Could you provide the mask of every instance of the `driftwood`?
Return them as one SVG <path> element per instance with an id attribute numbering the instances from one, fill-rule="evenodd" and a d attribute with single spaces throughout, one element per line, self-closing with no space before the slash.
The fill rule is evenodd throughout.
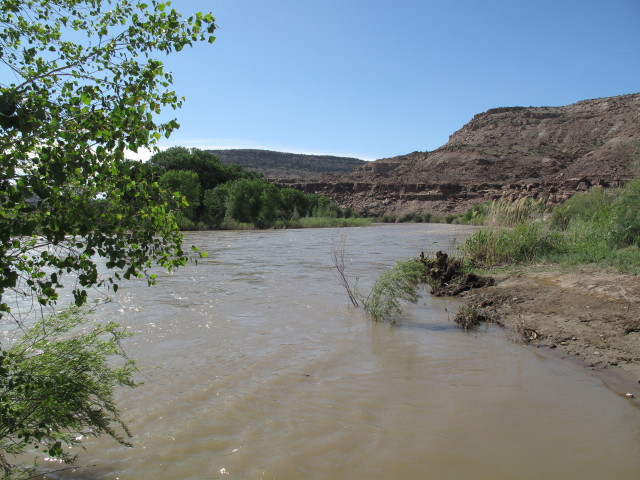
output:
<path id="1" fill-rule="evenodd" d="M 494 279 L 490 277 L 482 277 L 472 273 L 464 272 L 461 260 L 451 258 L 445 253 L 438 251 L 432 259 L 425 257 L 423 251 L 420 255 L 420 262 L 425 265 L 425 274 L 428 282 L 431 286 L 433 295 L 440 296 L 455 296 L 471 289 L 494 285 Z"/>

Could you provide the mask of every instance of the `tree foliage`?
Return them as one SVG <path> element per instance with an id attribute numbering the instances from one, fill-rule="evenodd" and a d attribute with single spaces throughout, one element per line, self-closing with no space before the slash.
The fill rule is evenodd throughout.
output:
<path id="1" fill-rule="evenodd" d="M 206 151 L 195 148 L 188 149 L 180 146 L 175 146 L 154 154 L 149 160 L 149 164 L 154 168 L 161 173 L 177 170 L 187 170 L 196 173 L 198 176 L 202 190 L 212 189 L 221 184 L 241 178 L 257 178 L 258 174 L 243 169 L 236 165 L 223 165 L 216 156 Z"/>
<path id="2" fill-rule="evenodd" d="M 212 153 L 195 148 L 173 147 L 164 151 L 154 154 L 149 162 L 156 175 L 160 175 L 161 183 L 172 191 L 187 195 L 186 191 L 191 189 L 192 194 L 187 200 L 190 207 L 183 207 L 181 211 L 182 217 L 178 218 L 180 227 L 184 229 L 201 228 L 199 229 L 234 227 L 250 225 L 256 228 L 270 228 L 276 226 L 285 226 L 302 217 L 341 218 L 354 215 L 352 210 L 343 210 L 327 198 L 290 188 L 280 188 L 264 180 L 258 173 L 247 170 L 235 164 L 224 164 Z M 198 175 L 199 187 L 192 185 L 188 187 L 185 176 L 187 172 Z M 197 202 L 196 195 L 199 191 L 203 193 Z"/>
<path id="3" fill-rule="evenodd" d="M 119 383 L 130 384 L 129 370 L 111 367 L 104 359 L 113 354 L 120 335 L 115 325 L 98 327 L 83 335 L 68 329 L 80 322 L 46 318 L 44 307 L 54 307 L 63 287 L 71 291 L 76 306 L 87 302 L 88 288 L 103 285 L 117 290 L 119 280 L 145 276 L 151 284 L 156 276 L 149 271 L 155 264 L 170 270 L 187 262 L 174 212 L 184 204 L 184 197 L 164 192 L 147 165 L 125 160 L 125 150 L 154 149 L 157 142 L 178 127 L 176 119 L 158 121 L 164 110 L 180 108 L 183 100 L 170 88 L 173 79 L 159 58 L 200 42 L 212 42 L 215 26 L 212 14 L 196 13 L 186 19 L 167 2 L 128 0 L 0 0 L 0 259 L 0 320 L 39 321 L 14 347 L 1 346 L 0 355 L 0 459 L 6 474 L 14 469 L 7 457 L 30 445 L 41 446 L 52 457 L 67 458 L 61 447 L 75 443 L 77 433 L 109 434 L 124 442 L 112 425 L 120 423 L 110 392 Z"/>
<path id="4" fill-rule="evenodd" d="M 185 200 L 185 204 L 183 210 L 187 217 L 193 220 L 196 216 L 198 208 L 201 203 L 202 194 L 200 182 L 197 173 L 187 170 L 169 170 L 159 178 L 158 182 L 163 189 L 181 194 Z"/>
<path id="5" fill-rule="evenodd" d="M 124 0 L 4 0 L 0 2 L 0 67 L 13 82 L 0 84 L 0 147 L 3 155 L 0 170 L 0 301 L 0 316 L 11 310 L 5 300 L 7 290 L 36 297 L 37 305 L 55 304 L 64 273 L 75 272 L 73 291 L 77 305 L 86 301 L 86 288 L 106 282 L 115 286 L 120 278 L 143 275 L 154 262 L 170 269 L 185 262 L 180 233 L 171 213 L 177 206 L 174 197 L 165 195 L 143 166 L 124 161 L 126 151 L 152 147 L 179 126 L 175 119 L 160 123 L 155 118 L 166 107 L 177 109 L 183 101 L 170 88 L 172 76 L 154 56 L 172 53 L 200 41 L 213 41 L 214 21 L 212 15 L 198 13 L 186 19 L 168 3 Z M 112 275 L 99 279 L 95 256 L 105 257 Z"/>

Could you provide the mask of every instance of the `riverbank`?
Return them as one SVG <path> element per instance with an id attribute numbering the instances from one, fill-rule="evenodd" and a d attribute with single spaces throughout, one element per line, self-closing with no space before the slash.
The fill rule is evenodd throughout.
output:
<path id="1" fill-rule="evenodd" d="M 479 312 L 481 318 L 503 326 L 513 332 L 514 338 L 535 347 L 548 354 L 577 360 L 597 375 L 601 376 L 607 385 L 621 395 L 633 394 L 635 402 L 640 402 L 640 277 L 631 275 L 600 271 L 593 267 L 584 267 L 569 271 L 557 267 L 539 266 L 519 269 L 495 276 L 496 285 L 472 290 L 464 295 L 469 301 L 467 309 Z"/>

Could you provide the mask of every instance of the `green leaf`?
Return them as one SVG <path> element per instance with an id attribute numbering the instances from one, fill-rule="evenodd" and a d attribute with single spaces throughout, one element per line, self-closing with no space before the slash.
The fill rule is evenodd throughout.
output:
<path id="1" fill-rule="evenodd" d="M 79 0 L 6 0 L 1 2 L 0 55 L 4 67 L 17 75 L 4 78 L 0 88 L 0 142 L 3 146 L 0 173 L 0 284 L 0 317 L 10 312 L 6 299 L 50 307 L 66 304 L 85 305 L 89 287 L 110 284 L 117 293 L 116 279 L 145 276 L 156 263 L 169 270 L 185 264 L 189 257 L 182 251 L 182 236 L 174 216 L 185 196 L 195 215 L 200 207 L 202 191 L 191 187 L 183 194 L 156 183 L 161 174 L 125 160 L 125 149 L 153 148 L 163 136 L 168 137 L 179 126 L 177 120 L 159 116 L 166 107 L 179 108 L 183 99 L 170 89 L 173 78 L 160 61 L 187 45 L 206 41 L 201 32 L 212 27 L 213 17 L 209 14 L 190 18 L 168 8 L 170 2 Z M 66 447 L 75 442 L 76 425 L 59 423 L 55 414 L 77 398 L 60 398 L 48 391 L 42 402 L 54 416 L 44 415 L 7 436 L 2 422 L 22 415 L 4 415 L 4 397 L 0 397 L 0 426 L 5 444 L 26 449 L 23 439 L 42 441 L 41 449 L 62 458 Z M 20 385 L 21 391 L 40 392 L 64 381 L 64 372 L 81 365 L 57 365 L 57 371 L 43 359 L 38 370 L 28 370 L 22 362 L 8 378 Z M 64 273 L 77 277 L 78 285 L 71 298 L 59 294 Z M 47 309 L 31 309 L 30 318 L 19 318 L 27 324 L 40 324 Z M 44 383 L 20 382 L 22 372 L 37 371 Z M 201 186 L 190 174 L 179 176 L 185 186 Z M 83 424 L 94 434 L 112 434 L 112 430 Z M 2 468 L 10 470 L 8 457 L 2 455 Z M 30 345 L 29 352 L 44 350 L 39 346 Z M 100 384 L 94 384 L 90 394 L 99 392 Z M 40 331 L 53 332 L 56 328 L 48 326 Z M 84 349 L 69 349 L 80 356 Z M 44 343 L 53 338 L 37 338 Z M 8 379 L 0 374 L 0 384 Z M 82 357 L 72 357 L 82 364 Z"/>

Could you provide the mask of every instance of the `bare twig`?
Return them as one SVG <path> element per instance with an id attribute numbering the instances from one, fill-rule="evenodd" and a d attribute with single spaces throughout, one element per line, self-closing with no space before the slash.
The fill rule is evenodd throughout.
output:
<path id="1" fill-rule="evenodd" d="M 359 303 L 357 297 L 357 293 L 354 287 L 352 288 L 346 275 L 345 270 L 345 238 L 341 237 L 340 241 L 334 240 L 331 247 L 331 252 L 334 264 L 335 267 L 338 273 L 338 279 L 340 283 L 345 289 L 353 306 L 359 307 Z"/>

